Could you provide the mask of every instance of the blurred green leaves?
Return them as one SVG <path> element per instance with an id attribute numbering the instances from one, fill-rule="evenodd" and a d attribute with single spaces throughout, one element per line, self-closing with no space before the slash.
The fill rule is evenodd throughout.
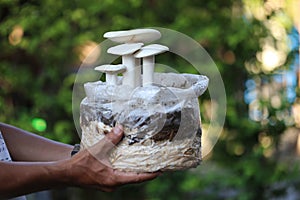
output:
<path id="1" fill-rule="evenodd" d="M 45 120 L 40 118 L 34 118 L 31 123 L 34 129 L 40 132 L 42 132 L 46 130 L 47 126 L 47 124 Z"/>
<path id="2" fill-rule="evenodd" d="M 261 64 L 256 57 L 257 52 L 262 51 L 261 40 L 268 37 L 274 38 L 263 19 L 273 19 L 284 23 L 286 32 L 292 23 L 282 10 L 270 13 L 261 12 L 263 0 L 249 0 L 238 1 L 226 0 L 222 1 L 174 0 L 161 1 L 155 0 L 126 0 L 122 1 L 110 0 L 86 0 L 66 1 L 44 0 L 37 1 L 7 0 L 0 0 L 0 75 L 0 121 L 6 122 L 55 140 L 67 143 L 78 142 L 79 138 L 75 129 L 72 114 L 72 89 L 77 69 L 81 65 L 84 47 L 101 42 L 103 33 L 112 30 L 159 26 L 179 31 L 195 39 L 206 49 L 217 65 L 222 75 L 227 94 L 227 114 L 224 130 L 208 161 L 203 161 L 203 165 L 192 171 L 168 173 L 153 181 L 141 186 L 135 186 L 110 194 L 97 193 L 93 196 L 91 191 L 81 194 L 85 197 L 108 199 L 119 199 L 119 194 L 124 199 L 147 199 L 151 200 L 186 199 L 264 199 L 273 185 L 281 181 L 292 184 L 299 175 L 294 168 L 282 163 L 270 154 L 269 150 L 278 146 L 282 133 L 287 127 L 283 121 L 273 117 L 271 123 L 252 122 L 248 117 L 248 107 L 244 101 L 245 81 L 254 74 L 266 73 L 260 70 Z M 158 57 L 181 72 L 192 73 L 196 71 L 180 58 L 170 57 Z M 278 110 L 272 108 L 268 98 L 263 104 L 269 108 L 271 116 L 275 117 Z M 201 97 L 201 102 L 210 102 L 209 93 Z M 209 116 L 203 115 L 202 122 L 209 122 Z M 289 106 L 286 101 L 282 105 L 285 109 Z M 133 189 L 140 190 L 140 192 L 132 194 Z M 206 109 L 201 107 L 202 115 Z M 269 145 L 263 142 L 271 140 Z M 293 172 L 293 177 L 289 176 L 289 172 Z"/>

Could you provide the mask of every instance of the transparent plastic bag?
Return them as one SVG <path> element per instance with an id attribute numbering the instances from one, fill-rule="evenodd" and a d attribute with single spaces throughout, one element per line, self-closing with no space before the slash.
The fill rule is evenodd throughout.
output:
<path id="1" fill-rule="evenodd" d="M 208 77 L 201 75 L 166 73 L 154 73 L 154 84 L 133 89 L 125 85 L 107 85 L 104 81 L 85 83 L 85 90 L 87 97 L 81 102 L 80 111 L 80 123 L 82 131 L 82 137 L 81 144 L 82 148 L 87 148 L 95 144 L 100 140 L 117 124 L 123 125 L 124 129 L 124 137 L 118 145 L 109 153 L 109 160 L 113 168 L 126 171 L 147 172 L 187 169 L 199 165 L 201 160 L 201 124 L 198 98 L 206 89 L 208 85 Z M 122 81 L 122 77 L 119 77 L 118 83 Z"/>

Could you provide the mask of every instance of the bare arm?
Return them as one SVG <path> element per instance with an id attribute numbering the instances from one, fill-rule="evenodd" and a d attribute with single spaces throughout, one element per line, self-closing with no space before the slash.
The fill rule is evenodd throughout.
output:
<path id="1" fill-rule="evenodd" d="M 65 175 L 62 171 L 62 169 L 59 165 L 59 163 L 53 162 L 33 162 L 35 163 L 27 162 L 0 162 L 0 199 L 12 198 L 13 197 L 34 192 L 48 189 L 53 188 L 62 187 L 64 184 L 63 180 Z"/>
<path id="2" fill-rule="evenodd" d="M 122 172 L 114 169 L 107 165 L 107 154 L 121 139 L 123 135 L 122 127 L 113 128 L 113 131 L 107 134 L 106 137 L 91 148 L 87 150 L 82 150 L 71 158 L 59 161 L 47 162 L 0 162 L 0 198 L 6 198 L 31 193 L 37 191 L 59 187 L 74 186 L 86 187 L 99 189 L 105 191 L 112 191 L 118 186 L 130 183 L 137 183 L 152 179 L 159 175 L 158 173 L 144 173 Z"/>
<path id="3" fill-rule="evenodd" d="M 13 160 L 16 161 L 52 161 L 64 159 L 70 157 L 70 153 L 73 148 L 73 146 L 53 141 L 37 135 L 15 127 L 4 123 L 0 123 L 0 129 Z"/>

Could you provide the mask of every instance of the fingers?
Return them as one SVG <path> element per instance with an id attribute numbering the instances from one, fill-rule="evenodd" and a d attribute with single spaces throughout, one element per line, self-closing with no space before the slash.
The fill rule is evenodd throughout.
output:
<path id="1" fill-rule="evenodd" d="M 107 133 L 104 138 L 94 145 L 92 147 L 88 148 L 88 151 L 97 159 L 103 163 L 105 163 L 109 166 L 111 165 L 108 164 L 108 155 L 111 150 L 112 149 L 116 146 L 115 145 L 119 143 L 122 138 L 123 134 L 123 128 L 121 125 L 117 125 L 117 126 L 113 128 L 111 132 Z"/>
<path id="2" fill-rule="evenodd" d="M 113 182 L 108 182 L 110 183 L 105 185 L 107 186 L 101 186 L 101 190 L 108 192 L 114 191 L 116 189 L 120 186 L 127 184 L 140 183 L 146 181 L 151 180 L 155 178 L 161 174 L 161 172 L 149 173 L 140 173 L 128 172 L 124 172 L 112 169 L 111 176 L 111 177 L 115 177 L 110 180 Z"/>
<path id="3" fill-rule="evenodd" d="M 116 170 L 114 172 L 117 178 L 118 184 L 123 185 L 123 184 L 132 183 L 138 183 L 154 179 L 155 178 L 160 175 L 161 175 L 161 172 L 145 173 L 140 173 L 128 172 L 124 172 Z"/>
<path id="4" fill-rule="evenodd" d="M 106 133 L 106 138 L 115 145 L 119 143 L 122 138 L 123 134 L 123 127 L 120 125 L 118 125 L 112 129 L 112 131 L 107 134 Z"/>
<path id="5" fill-rule="evenodd" d="M 102 141 L 98 142 L 103 144 L 102 145 L 98 145 L 98 147 L 102 146 L 101 151 L 103 154 L 107 154 L 113 147 L 119 143 L 122 138 L 123 134 L 123 127 L 120 125 L 118 125 L 112 129 L 112 131 L 105 135 L 105 137 Z"/>

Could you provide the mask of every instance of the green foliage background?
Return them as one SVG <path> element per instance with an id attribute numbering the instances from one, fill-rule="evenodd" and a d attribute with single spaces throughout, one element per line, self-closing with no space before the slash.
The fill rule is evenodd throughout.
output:
<path id="1" fill-rule="evenodd" d="M 243 7 L 245 1 L 225 0 L 221 1 L 215 0 L 206 1 L 192 0 L 167 0 L 163 1 L 153 0 L 126 0 L 122 1 L 112 0 L 67 0 L 63 1 L 49 0 L 0 0 L 0 110 L 0 121 L 14 125 L 52 139 L 72 144 L 80 141 L 75 129 L 72 114 L 72 89 L 77 70 L 81 63 L 78 48 L 90 41 L 100 43 L 103 39 L 102 35 L 107 31 L 146 27 L 163 27 L 182 32 L 199 42 L 209 53 L 217 65 L 225 84 L 227 96 L 227 112 L 225 126 L 222 135 L 209 158 L 201 166 L 194 170 L 167 173 L 152 182 L 124 187 L 111 194 L 88 190 L 78 189 L 54 190 L 53 195 L 55 199 L 142 199 L 156 200 L 199 199 L 262 199 L 284 195 L 289 187 L 298 188 L 299 174 L 296 164 L 284 163 L 273 157 L 266 157 L 258 138 L 260 133 L 264 132 L 276 141 L 280 140 L 280 136 L 287 127 L 281 120 L 275 126 L 265 125 L 248 119 L 248 108 L 243 99 L 245 81 L 253 75 L 245 67 L 245 62 L 255 59 L 256 52 L 261 50 L 260 39 L 270 34 L 263 21 L 254 19 L 247 19 Z M 15 43 L 10 42 L 9 36 L 16 26 L 21 26 L 24 32 L 19 43 L 16 38 L 11 38 Z M 179 71 L 191 73 L 180 60 L 172 59 L 172 66 L 179 66 Z M 235 147 L 240 147 L 244 150 L 238 156 L 234 152 Z M 283 182 L 285 186 L 274 189 L 274 185 Z M 207 94 L 202 98 L 210 99 Z M 208 120 L 203 116 L 203 122 Z M 270 13 L 269 18 L 275 13 Z"/>

